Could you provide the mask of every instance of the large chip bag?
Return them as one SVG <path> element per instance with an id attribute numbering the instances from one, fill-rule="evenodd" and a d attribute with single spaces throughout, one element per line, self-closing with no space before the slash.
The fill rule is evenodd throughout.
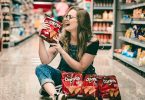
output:
<path id="1" fill-rule="evenodd" d="M 44 21 L 44 22 L 48 24 L 49 27 L 46 29 L 42 29 L 40 33 L 40 37 L 41 37 L 48 42 L 52 43 L 53 42 L 57 42 L 52 38 L 54 38 L 58 37 L 62 26 L 62 24 L 58 21 L 50 17 L 46 17 Z"/>
<path id="2" fill-rule="evenodd" d="M 84 79 L 83 84 L 83 94 L 86 96 L 92 96 L 97 97 L 98 95 L 98 86 L 97 81 L 98 83 L 97 76 L 96 74 L 87 74 Z"/>
<path id="3" fill-rule="evenodd" d="M 113 75 L 109 75 L 111 76 L 97 76 L 98 80 L 99 80 L 98 84 L 99 86 L 99 90 L 101 98 L 111 98 L 109 99 L 113 98 L 111 99 L 115 98 L 115 100 L 121 100 L 119 89 L 117 80 L 115 76 Z"/>
<path id="4" fill-rule="evenodd" d="M 72 96 L 81 95 L 82 93 L 82 85 L 83 83 L 82 78 L 82 74 L 80 73 L 74 72 L 76 73 L 72 72 L 62 72 L 62 89 L 63 93 L 68 94 L 66 95 Z"/>

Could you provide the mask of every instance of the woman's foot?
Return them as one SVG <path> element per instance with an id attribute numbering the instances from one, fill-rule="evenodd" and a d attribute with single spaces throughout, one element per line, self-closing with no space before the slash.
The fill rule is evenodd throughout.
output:
<path id="1" fill-rule="evenodd" d="M 56 100 L 67 100 L 67 95 L 61 93 L 57 93 L 56 95 L 55 93 Z"/>
<path id="2" fill-rule="evenodd" d="M 39 91 L 40 95 L 45 96 L 47 96 L 48 98 L 49 95 L 45 90 L 41 88 Z"/>

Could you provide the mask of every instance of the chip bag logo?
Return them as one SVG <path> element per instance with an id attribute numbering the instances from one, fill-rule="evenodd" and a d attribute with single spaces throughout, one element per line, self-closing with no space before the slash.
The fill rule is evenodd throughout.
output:
<path id="1" fill-rule="evenodd" d="M 80 77 L 75 77 L 77 76 L 73 77 L 69 76 L 71 75 L 67 75 L 64 80 L 67 81 L 69 81 L 71 84 L 73 81 L 77 81 L 81 80 Z"/>
<path id="2" fill-rule="evenodd" d="M 55 26 L 55 28 L 61 28 L 61 25 L 60 25 L 53 21 L 49 21 L 48 24 L 51 25 Z"/>
<path id="3" fill-rule="evenodd" d="M 108 84 L 111 85 L 113 83 L 117 83 L 116 80 L 112 79 L 106 80 L 105 78 L 103 81 L 104 84 Z"/>
<path id="4" fill-rule="evenodd" d="M 95 78 L 87 78 L 86 81 L 90 83 L 93 82 L 97 81 L 97 79 Z"/>

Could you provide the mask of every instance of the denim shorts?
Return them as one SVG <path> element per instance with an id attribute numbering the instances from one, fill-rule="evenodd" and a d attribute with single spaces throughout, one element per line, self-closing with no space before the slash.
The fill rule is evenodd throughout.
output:
<path id="1" fill-rule="evenodd" d="M 51 83 L 55 85 L 55 86 L 60 85 L 61 85 L 61 71 L 50 66 L 46 64 L 42 64 L 38 66 L 37 66 L 35 71 L 36 75 L 37 76 L 41 86 L 42 86 L 46 83 Z"/>

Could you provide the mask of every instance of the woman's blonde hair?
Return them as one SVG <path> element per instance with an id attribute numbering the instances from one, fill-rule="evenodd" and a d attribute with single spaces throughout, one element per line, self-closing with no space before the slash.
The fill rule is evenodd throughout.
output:
<path id="1" fill-rule="evenodd" d="M 67 15 L 69 11 L 73 9 L 74 10 L 77 12 L 77 19 L 78 23 L 77 32 L 77 44 L 78 48 L 77 53 L 77 60 L 79 61 L 84 53 L 86 49 L 87 45 L 87 42 L 90 41 L 91 37 L 92 37 L 91 26 L 91 22 L 89 14 L 86 10 L 83 9 L 78 7 L 73 6 L 69 8 L 66 14 Z M 61 41 L 63 45 L 64 50 L 67 52 L 68 52 L 68 47 L 70 42 L 71 36 L 70 32 L 69 32 L 65 30 L 63 33 L 62 38 L 61 36 Z"/>

